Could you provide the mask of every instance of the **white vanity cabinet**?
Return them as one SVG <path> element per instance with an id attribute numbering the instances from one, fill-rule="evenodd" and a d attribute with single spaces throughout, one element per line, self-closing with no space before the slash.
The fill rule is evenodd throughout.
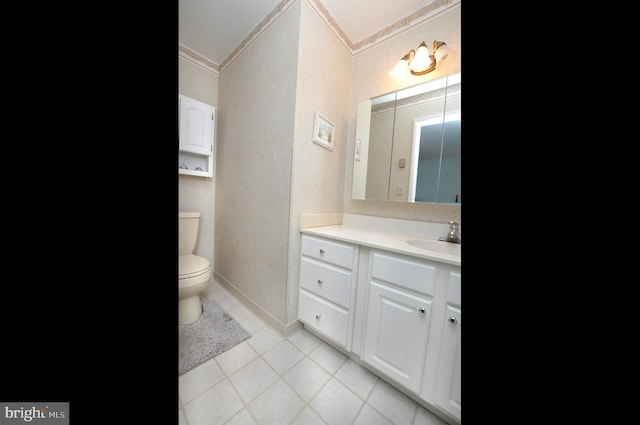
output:
<path id="1" fill-rule="evenodd" d="M 414 392 L 419 392 L 427 346 L 433 293 L 435 288 L 436 266 L 426 261 L 402 255 L 371 249 L 368 296 L 363 355 L 363 361 L 390 376 L 407 388 Z"/>
<path id="2" fill-rule="evenodd" d="M 413 237 L 369 230 L 365 231 L 336 225 L 302 230 L 298 318 L 321 337 L 345 349 L 350 356 L 397 388 L 414 398 L 452 424 L 461 423 L 461 274 L 460 257 L 447 254 L 416 252 L 405 241 Z"/>
<path id="3" fill-rule="evenodd" d="M 178 157 L 179 165 L 178 170 L 179 174 L 209 177 L 213 176 L 213 160 L 215 141 L 215 108 L 212 106 L 183 95 L 179 95 L 179 146 Z"/>
<path id="4" fill-rule="evenodd" d="M 461 299 L 461 275 L 459 270 L 450 270 L 447 289 L 445 321 L 442 338 L 435 389 L 435 404 L 455 417 L 461 420 Z"/>
<path id="5" fill-rule="evenodd" d="M 357 262 L 359 246 L 313 236 L 301 235 L 300 286 L 298 304 L 298 318 L 307 326 L 330 339 L 347 350 L 351 350 L 352 333 L 354 316 L 353 312 L 355 299 Z"/>

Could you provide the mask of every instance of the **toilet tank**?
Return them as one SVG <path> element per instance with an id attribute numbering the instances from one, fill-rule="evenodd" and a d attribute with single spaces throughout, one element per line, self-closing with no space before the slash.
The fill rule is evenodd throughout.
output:
<path id="1" fill-rule="evenodd" d="M 178 250 L 178 255 L 186 255 L 193 254 L 195 249 L 198 238 L 198 232 L 201 213 L 197 212 L 179 212 L 178 215 L 178 239 L 179 243 Z"/>

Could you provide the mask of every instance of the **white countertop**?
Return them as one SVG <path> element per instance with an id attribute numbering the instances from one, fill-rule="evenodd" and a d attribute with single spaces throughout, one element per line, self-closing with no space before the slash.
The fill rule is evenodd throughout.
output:
<path id="1" fill-rule="evenodd" d="M 414 246 L 407 243 L 408 240 L 428 240 L 437 241 L 438 237 L 422 234 L 386 231 L 340 224 L 315 227 L 300 228 L 301 233 L 333 238 L 339 240 L 373 248 L 377 248 L 431 260 L 438 261 L 454 265 L 461 265 L 461 245 L 447 242 L 440 242 L 436 244 L 437 248 L 427 249 Z"/>

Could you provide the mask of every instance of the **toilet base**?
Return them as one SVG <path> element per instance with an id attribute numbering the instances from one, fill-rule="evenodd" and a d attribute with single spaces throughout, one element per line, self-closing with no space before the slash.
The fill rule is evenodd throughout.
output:
<path id="1" fill-rule="evenodd" d="M 202 303 L 200 297 L 200 293 L 196 294 L 196 295 L 184 298 L 179 299 L 178 314 L 179 315 L 178 320 L 179 325 L 189 325 L 198 321 L 201 317 L 203 312 L 202 307 Z"/>

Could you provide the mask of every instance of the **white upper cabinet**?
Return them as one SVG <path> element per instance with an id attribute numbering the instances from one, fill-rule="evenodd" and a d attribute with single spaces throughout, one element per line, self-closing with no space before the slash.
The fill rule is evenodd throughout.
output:
<path id="1" fill-rule="evenodd" d="M 202 102 L 187 97 L 179 94 L 179 111 L 180 115 L 179 128 L 179 150 L 204 155 L 209 155 L 213 154 L 213 145 L 215 108 Z"/>

